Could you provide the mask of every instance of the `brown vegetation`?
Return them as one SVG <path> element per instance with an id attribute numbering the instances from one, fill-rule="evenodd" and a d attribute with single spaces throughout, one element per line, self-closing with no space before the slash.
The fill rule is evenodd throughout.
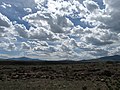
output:
<path id="1" fill-rule="evenodd" d="M 4 65 L 0 65 L 0 90 L 41 90 L 119 90 L 120 88 L 120 63 L 118 62 L 101 62 L 93 63 L 95 62 L 89 63 L 85 63 L 81 62 L 83 63 L 63 64 L 49 64 L 25 65 Z"/>

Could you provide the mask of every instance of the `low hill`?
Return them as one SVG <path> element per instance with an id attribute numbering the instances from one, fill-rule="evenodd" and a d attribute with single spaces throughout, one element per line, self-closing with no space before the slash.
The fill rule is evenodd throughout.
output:
<path id="1" fill-rule="evenodd" d="M 99 58 L 99 60 L 112 61 L 120 61 L 120 55 L 115 55 L 113 56 L 108 56 Z"/>

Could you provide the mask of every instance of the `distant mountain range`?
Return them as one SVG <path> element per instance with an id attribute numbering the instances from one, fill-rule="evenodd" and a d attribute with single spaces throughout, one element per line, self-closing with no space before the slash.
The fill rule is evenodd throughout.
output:
<path id="1" fill-rule="evenodd" d="M 49 60 L 51 61 L 46 60 L 34 59 L 26 57 L 13 58 L 5 59 L 0 59 L 0 65 L 50 65 L 63 64 L 61 65 L 66 64 L 76 64 L 83 63 L 87 63 L 91 62 L 89 63 L 94 62 L 102 62 L 113 61 L 117 62 L 115 61 L 120 62 L 120 55 L 113 55 L 115 56 L 110 56 L 102 57 L 97 59 L 85 60 L 73 61 L 75 60 L 63 60 L 53 61 Z"/>
<path id="2" fill-rule="evenodd" d="M 84 62 L 94 62 L 107 61 L 120 61 L 120 55 L 116 55 L 112 56 L 107 56 L 99 58 L 87 60 L 81 60 Z"/>
<path id="3" fill-rule="evenodd" d="M 120 61 L 120 55 L 115 55 L 113 56 L 109 56 L 98 58 L 100 60 L 111 61 L 115 60 L 113 61 Z"/>
<path id="4" fill-rule="evenodd" d="M 113 56 L 107 56 L 95 59 L 87 60 L 79 60 L 82 61 L 86 61 L 84 62 L 90 61 L 88 62 L 101 61 L 120 61 L 120 55 L 115 55 Z M 1 60 L 8 60 L 21 61 L 46 61 L 48 60 L 37 59 L 25 57 L 17 57 L 19 58 L 14 58 L 4 59 L 0 59 Z M 72 60 L 59 60 L 62 62 L 75 62 Z"/>
<path id="5" fill-rule="evenodd" d="M 17 58 L 10 58 L 6 60 L 10 60 L 21 61 L 37 61 L 41 59 L 28 58 L 29 57 L 19 57 Z"/>

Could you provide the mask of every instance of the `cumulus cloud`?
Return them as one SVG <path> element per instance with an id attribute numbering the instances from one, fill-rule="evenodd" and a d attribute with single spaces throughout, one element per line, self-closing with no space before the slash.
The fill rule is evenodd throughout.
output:
<path id="1" fill-rule="evenodd" d="M 119 32 L 120 26 L 120 19 L 119 21 L 120 13 L 119 9 L 120 7 L 119 5 L 120 1 L 118 0 L 114 1 L 110 0 L 103 0 L 99 1 L 95 0 L 25 0 L 27 1 L 22 0 L 18 1 L 19 0 L 1 0 L 0 3 L 0 51 L 1 49 L 0 54 L 3 54 L 3 50 L 5 52 L 13 52 L 18 51 L 19 54 L 23 53 L 29 55 L 27 56 L 33 57 L 49 59 L 87 59 L 99 57 L 107 55 L 119 54 L 120 36 Z M 101 9 L 102 6 L 106 6 L 102 8 Z"/>
<path id="2" fill-rule="evenodd" d="M 36 28 L 31 28 L 29 31 L 29 38 L 32 39 L 45 40 L 54 40 L 52 41 L 59 39 L 56 35 L 55 37 L 55 34 L 52 32 L 45 29 L 41 27 L 42 28 L 38 28 L 34 29 Z"/>
<path id="3" fill-rule="evenodd" d="M 6 27 L 10 27 L 10 23 L 11 24 L 9 19 L 5 16 L 0 13 L 0 28 L 1 26 Z"/>
<path id="4" fill-rule="evenodd" d="M 107 18 L 107 21 L 103 23 L 107 26 L 105 27 L 107 27 L 113 31 L 115 31 L 119 32 L 120 27 L 119 26 L 120 21 L 119 20 L 120 14 L 119 16 L 120 13 L 119 8 L 120 8 L 119 4 L 120 2 L 117 0 L 114 2 L 112 0 L 106 1 L 108 0 L 104 0 L 104 1 L 106 5 L 106 13 L 107 11 L 110 16 L 108 20 Z"/>
<path id="5" fill-rule="evenodd" d="M 25 11 L 29 13 L 32 13 L 32 9 L 30 8 L 24 8 Z"/>
<path id="6" fill-rule="evenodd" d="M 0 42 L 1 46 L 0 44 L 0 49 L 8 51 L 16 50 L 14 49 L 16 48 L 14 42 L 16 42 L 16 37 L 15 39 L 14 35 L 16 32 L 14 30 L 14 26 L 13 26 L 11 21 L 4 15 L 0 13 Z"/>
<path id="7" fill-rule="evenodd" d="M 88 19 L 92 21 L 96 21 L 93 23 L 97 23 L 98 27 L 98 28 L 110 30 L 114 32 L 115 30 L 115 32 L 119 32 L 120 27 L 119 26 L 120 21 L 119 20 L 119 12 L 120 14 L 119 8 L 120 8 L 119 4 L 120 2 L 117 0 L 113 2 L 112 0 L 107 1 L 109 0 L 103 0 L 106 7 L 104 8 L 106 9 L 101 10 L 100 9 L 97 13 L 88 15 L 87 18 Z"/>
<path id="8" fill-rule="evenodd" d="M 37 27 L 42 27 L 48 30 L 48 29 L 55 33 L 63 33 L 66 28 L 69 27 L 73 27 L 73 23 L 67 18 L 59 15 L 54 16 L 56 15 L 46 12 L 40 12 L 39 10 L 39 12 L 25 16 L 23 19 L 30 23 L 32 26 Z"/>
<path id="9" fill-rule="evenodd" d="M 28 38 L 28 32 L 25 26 L 20 24 L 15 24 L 14 27 L 15 27 L 15 31 L 17 31 L 19 35 L 20 36 L 24 38 Z"/>
<path id="10" fill-rule="evenodd" d="M 99 9 L 99 7 L 97 3 L 91 0 L 86 0 L 83 2 L 85 6 L 89 11 L 90 12 L 94 12 L 94 10 Z"/>
<path id="11" fill-rule="evenodd" d="M 31 49 L 30 45 L 25 42 L 22 42 L 21 45 L 21 49 L 24 50 L 30 50 Z"/>
<path id="12" fill-rule="evenodd" d="M 10 43 L 7 49 L 11 51 L 11 50 L 15 50 L 16 48 L 15 44 L 14 43 Z"/>

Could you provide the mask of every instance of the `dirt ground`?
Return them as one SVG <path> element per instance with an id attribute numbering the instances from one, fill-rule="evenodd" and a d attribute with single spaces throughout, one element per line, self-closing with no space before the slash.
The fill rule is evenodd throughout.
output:
<path id="1" fill-rule="evenodd" d="M 92 63 L 84 62 L 86 63 L 61 64 L 50 64 L 30 65 L 2 65 L 1 63 L 0 68 L 0 90 L 120 90 L 120 63 L 118 62 L 99 62 L 95 63 L 91 62 Z"/>

